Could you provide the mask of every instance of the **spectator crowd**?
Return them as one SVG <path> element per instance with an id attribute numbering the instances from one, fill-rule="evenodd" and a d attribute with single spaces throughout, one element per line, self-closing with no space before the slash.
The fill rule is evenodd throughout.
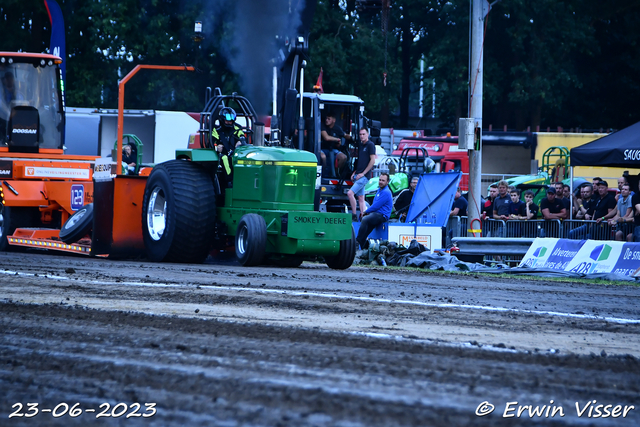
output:
<path id="1" fill-rule="evenodd" d="M 584 182 L 576 193 L 572 195 L 571 186 L 558 182 L 547 187 L 545 197 L 541 199 L 539 206 L 534 203 L 534 194 L 530 189 L 524 192 L 522 201 L 520 191 L 503 180 L 489 187 L 489 196 L 482 205 L 482 218 L 502 221 L 511 232 L 508 237 L 563 237 L 573 239 L 585 239 L 594 238 L 602 240 L 609 239 L 632 242 L 640 242 L 640 186 L 635 194 L 625 176 L 618 178 L 618 191 L 610 191 L 608 182 L 596 176 L 591 183 Z M 463 198 L 458 188 L 450 215 L 464 217 L 467 209 L 467 203 L 458 202 Z M 542 232 L 531 233 L 530 228 L 513 224 L 513 222 L 526 220 L 545 220 L 540 228 Z M 558 228 L 549 227 L 551 221 L 565 224 L 562 231 Z M 494 236 L 504 237 L 504 226 L 496 229 Z M 545 232 L 552 229 L 556 232 Z"/>
<path id="2" fill-rule="evenodd" d="M 598 177 L 582 184 L 572 193 L 570 186 L 559 182 L 540 188 L 544 193 L 538 206 L 534 201 L 536 194 L 528 189 L 523 194 L 504 180 L 490 186 L 488 199 L 482 199 L 481 210 L 483 223 L 482 235 L 496 237 L 554 237 L 574 239 L 614 240 L 640 243 L 640 182 L 637 191 L 633 191 L 625 176 L 619 178 L 617 190 L 609 188 L 608 182 Z M 349 192 L 354 221 L 361 220 L 357 240 L 361 248 L 366 248 L 368 235 L 377 226 L 388 221 L 404 222 L 420 179 L 413 176 L 408 187 L 393 199 L 388 186 L 390 179 L 388 173 L 382 173 L 379 180 L 379 188 L 370 207 L 358 217 L 356 213 L 356 198 L 363 205 L 364 193 L 356 184 Z M 460 230 L 467 230 L 468 197 L 457 187 L 449 215 L 449 219 L 460 218 L 457 222 L 449 220 L 448 234 L 451 238 L 453 224 L 457 224 Z M 353 175 L 354 181 L 365 176 L 374 164 L 370 159 L 361 163 Z M 367 139 L 366 129 L 360 136 L 364 143 Z"/>

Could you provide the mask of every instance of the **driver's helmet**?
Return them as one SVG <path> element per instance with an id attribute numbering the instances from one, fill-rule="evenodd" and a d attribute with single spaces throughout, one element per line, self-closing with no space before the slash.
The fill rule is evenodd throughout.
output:
<path id="1" fill-rule="evenodd" d="M 237 116 L 235 110 L 230 107 L 225 107 L 221 109 L 219 116 L 220 124 L 225 127 L 225 121 L 229 121 L 234 122 Z"/>
<path id="2" fill-rule="evenodd" d="M 434 160 L 429 157 L 427 157 L 424 161 L 424 170 L 426 173 L 430 173 L 434 172 L 436 168 L 436 164 Z"/>

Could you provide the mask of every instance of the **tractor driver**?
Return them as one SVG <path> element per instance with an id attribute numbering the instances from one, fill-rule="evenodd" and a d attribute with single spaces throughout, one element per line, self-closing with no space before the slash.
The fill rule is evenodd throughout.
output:
<path id="1" fill-rule="evenodd" d="M 219 125 L 212 130 L 212 137 L 216 150 L 220 155 L 225 177 L 227 181 L 228 186 L 231 182 L 231 156 L 236 147 L 247 144 L 245 134 L 240 126 L 235 123 L 236 113 L 231 107 L 225 107 L 221 109 L 219 116 Z"/>

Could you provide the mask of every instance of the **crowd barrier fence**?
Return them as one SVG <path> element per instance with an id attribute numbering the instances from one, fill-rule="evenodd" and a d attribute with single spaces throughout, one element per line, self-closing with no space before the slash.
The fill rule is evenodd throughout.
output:
<path id="1" fill-rule="evenodd" d="M 581 220 L 514 220 L 507 220 L 485 219 L 482 223 L 482 237 L 527 238 L 545 237 L 552 238 L 562 238 L 584 240 L 588 239 L 595 240 L 615 240 L 618 230 L 622 235 L 622 240 L 626 241 L 627 235 L 632 234 L 635 226 L 631 223 L 622 223 L 611 225 L 605 221 L 600 222 Z M 451 245 L 451 239 L 455 237 L 466 237 L 469 228 L 468 217 L 450 217 L 446 228 L 447 246 Z"/>

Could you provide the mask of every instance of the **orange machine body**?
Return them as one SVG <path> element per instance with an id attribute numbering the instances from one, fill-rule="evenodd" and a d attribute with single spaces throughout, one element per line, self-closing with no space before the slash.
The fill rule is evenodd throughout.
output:
<path id="1" fill-rule="evenodd" d="M 0 183 L 3 187 L 4 205 L 8 207 L 25 207 L 37 209 L 40 213 L 40 225 L 44 226 L 59 227 L 72 214 L 86 204 L 93 202 L 92 166 L 96 156 L 79 156 L 4 152 L 0 148 Z"/>
<path id="2" fill-rule="evenodd" d="M 64 153 L 64 139 L 61 131 L 64 127 L 64 86 L 60 69 L 61 58 L 51 55 L 9 52 L 0 52 L 0 63 L 5 64 L 5 74 L 11 74 L 15 92 L 9 103 L 0 104 L 0 251 L 11 245 L 64 251 L 101 256 L 134 255 L 144 250 L 141 226 L 142 204 L 145 185 L 151 168 L 141 170 L 140 176 L 128 177 L 118 172 L 105 180 L 94 180 L 95 167 L 98 156 L 68 155 Z M 94 204 L 92 233 L 73 244 L 65 244 L 60 239 L 60 231 L 69 217 L 89 203 Z M 194 71 L 194 67 L 137 65 L 119 84 L 118 138 L 116 156 L 109 167 L 121 164 L 123 123 L 124 85 L 139 69 L 187 70 Z"/>

